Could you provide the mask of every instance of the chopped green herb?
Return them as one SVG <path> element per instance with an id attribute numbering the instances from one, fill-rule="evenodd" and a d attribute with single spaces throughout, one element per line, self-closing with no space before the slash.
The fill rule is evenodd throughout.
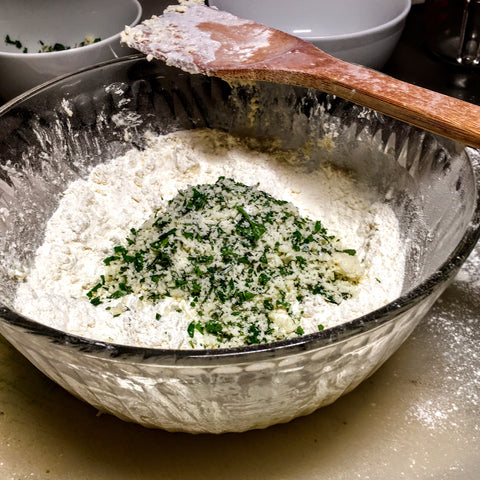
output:
<path id="1" fill-rule="evenodd" d="M 40 49 L 35 53 L 44 53 L 62 51 L 68 50 L 72 48 L 61 43 L 57 42 L 51 44 L 47 44 L 41 40 L 39 40 Z M 13 40 L 8 33 L 5 37 L 5 44 L 12 45 L 24 53 L 28 53 L 28 48 L 23 46 L 23 44 L 18 40 Z M 95 38 L 91 36 L 86 36 L 84 40 L 73 46 L 73 48 L 81 47 L 89 45 L 101 41 L 101 38 Z"/>
<path id="2" fill-rule="evenodd" d="M 193 346 L 205 335 L 212 336 L 219 346 L 228 346 L 232 338 L 239 339 L 246 345 L 269 342 L 304 333 L 300 323 L 303 311 L 293 306 L 302 303 L 307 295 L 319 295 L 329 303 L 338 304 L 351 297 L 362 268 L 347 273 L 352 264 L 350 259 L 347 263 L 344 255 L 355 256 L 355 249 L 345 249 L 335 237 L 330 236 L 321 222 L 300 216 L 297 208 L 290 203 L 276 199 L 267 193 L 221 176 L 216 183 L 187 188 L 169 201 L 168 206 L 157 212 L 141 227 L 130 231 L 131 236 L 121 245 L 115 246 L 111 255 L 104 260 L 105 271 L 100 280 L 90 287 L 87 296 L 93 305 L 104 303 L 105 308 L 116 307 L 112 310 L 116 315 L 119 309 L 126 309 L 124 296 L 133 294 L 144 302 L 156 303 L 168 297 L 184 302 L 196 318 L 186 327 Z M 281 320 L 286 314 L 288 322 Z"/>
<path id="3" fill-rule="evenodd" d="M 337 250 L 341 253 L 345 253 L 351 256 L 357 255 L 356 254 L 356 250 L 354 249 L 345 249 L 343 250 Z"/>

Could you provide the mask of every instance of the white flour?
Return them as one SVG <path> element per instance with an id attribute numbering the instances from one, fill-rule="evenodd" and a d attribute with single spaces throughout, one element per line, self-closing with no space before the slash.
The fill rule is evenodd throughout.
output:
<path id="1" fill-rule="evenodd" d="M 219 176 L 230 177 L 247 185 L 259 184 L 259 188 L 279 199 L 291 202 L 298 207 L 302 215 L 321 220 L 331 234 L 341 239 L 343 244 L 356 250 L 365 270 L 355 295 L 339 305 L 328 303 L 319 294 L 304 300 L 302 324 L 305 333 L 317 332 L 319 323 L 327 328 L 352 319 L 384 305 L 399 295 L 403 283 L 404 254 L 400 241 L 397 221 L 392 211 L 368 190 L 357 185 L 349 175 L 327 166 L 309 172 L 295 152 L 261 152 L 245 146 L 245 141 L 217 131 L 195 130 L 148 138 L 149 146 L 145 151 L 132 150 L 124 156 L 96 167 L 86 180 L 77 180 L 66 190 L 58 208 L 48 223 L 44 243 L 39 249 L 32 270 L 17 292 L 16 307 L 23 314 L 61 330 L 97 340 L 137 346 L 172 348 L 191 348 L 187 329 L 194 313 L 186 302 L 168 298 L 156 305 L 151 304 L 137 309 L 135 298 L 130 300 L 129 310 L 116 317 L 102 307 L 92 305 L 86 296 L 89 287 L 102 273 L 105 257 L 127 237 L 131 228 L 138 228 L 156 209 L 164 207 L 177 191 L 191 185 L 215 182 Z"/>

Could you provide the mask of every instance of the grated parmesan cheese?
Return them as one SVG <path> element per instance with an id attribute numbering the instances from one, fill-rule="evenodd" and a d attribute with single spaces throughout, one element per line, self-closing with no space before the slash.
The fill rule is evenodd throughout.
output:
<path id="1" fill-rule="evenodd" d="M 125 155 L 94 168 L 88 178 L 71 183 L 48 225 L 43 245 L 39 248 L 32 269 L 17 291 L 16 306 L 23 314 L 62 330 L 98 340 L 130 345 L 167 348 L 213 348 L 271 341 L 317 331 L 344 322 L 382 306 L 398 296 L 402 285 L 404 258 L 397 221 L 391 209 L 344 172 L 324 164 L 312 171 L 303 165 L 300 152 L 284 151 L 273 142 L 241 139 L 219 131 L 197 130 L 148 137 L 149 146 L 144 151 L 132 150 Z M 155 270 L 146 266 L 157 263 Z"/>

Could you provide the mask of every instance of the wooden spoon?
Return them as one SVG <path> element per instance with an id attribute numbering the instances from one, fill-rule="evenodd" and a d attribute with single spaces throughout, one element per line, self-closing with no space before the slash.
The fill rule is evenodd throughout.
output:
<path id="1" fill-rule="evenodd" d="M 437 134 L 456 140 L 473 147 L 480 148 L 480 107 L 463 101 L 403 82 L 373 70 L 337 59 L 325 53 L 306 41 L 274 29 L 204 5 L 193 5 L 182 11 L 166 10 L 162 16 L 152 18 L 133 28 L 126 28 L 122 35 L 122 42 L 146 54 L 148 59 L 157 58 L 192 73 L 201 73 L 227 79 L 263 81 L 313 88 L 332 94 Z"/>

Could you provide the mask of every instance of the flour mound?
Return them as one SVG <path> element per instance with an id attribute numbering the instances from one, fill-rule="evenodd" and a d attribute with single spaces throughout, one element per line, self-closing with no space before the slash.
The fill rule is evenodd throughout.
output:
<path id="1" fill-rule="evenodd" d="M 255 186 L 279 200 L 293 203 L 302 216 L 321 221 L 330 234 L 355 251 L 363 269 L 353 296 L 337 305 L 318 295 L 307 296 L 294 308 L 301 324 L 293 325 L 287 317 L 276 319 L 277 324 L 284 324 L 285 338 L 311 333 L 343 323 L 385 305 L 400 294 L 403 280 L 405 258 L 400 238 L 398 222 L 392 210 L 368 189 L 360 185 L 348 173 L 322 163 L 313 171 L 306 164 L 300 152 L 283 150 L 274 143 L 236 137 L 220 131 L 204 129 L 178 132 L 162 136 L 147 135 L 148 147 L 144 150 L 132 150 L 123 156 L 95 167 L 87 178 L 73 182 L 65 192 L 57 210 L 48 222 L 45 237 L 25 282 L 18 287 L 15 307 L 25 315 L 63 331 L 97 340 L 127 345 L 179 349 L 222 347 L 214 336 L 195 334 L 192 341 L 191 326 L 197 318 L 191 299 L 182 297 L 168 297 L 157 303 L 144 303 L 134 294 L 122 299 L 122 309 L 114 313 L 103 305 L 93 305 L 87 295 L 104 272 L 104 259 L 156 211 L 165 209 L 172 198 L 192 185 L 213 184 L 221 177 L 231 178 L 246 185 Z"/>

